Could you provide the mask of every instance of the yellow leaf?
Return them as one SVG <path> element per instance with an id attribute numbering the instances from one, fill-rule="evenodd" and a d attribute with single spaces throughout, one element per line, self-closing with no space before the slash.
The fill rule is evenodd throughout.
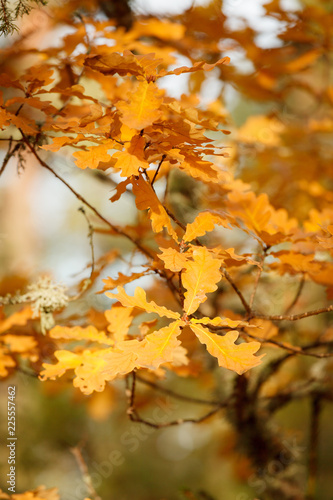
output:
<path id="1" fill-rule="evenodd" d="M 134 308 L 130 307 L 124 307 L 117 303 L 112 306 L 110 310 L 105 311 L 105 316 L 107 320 L 110 324 L 107 328 L 110 333 L 112 334 L 112 338 L 117 342 L 124 340 L 125 336 L 127 335 L 128 331 L 133 319 L 132 313 Z"/>
<path id="2" fill-rule="evenodd" d="M 189 324 L 191 328 L 199 339 L 201 343 L 205 344 L 209 353 L 218 359 L 219 365 L 230 370 L 234 371 L 240 375 L 252 368 L 260 364 L 262 356 L 254 356 L 254 353 L 257 352 L 260 347 L 260 342 L 254 342 L 234 344 L 238 337 L 238 332 L 234 331 L 227 332 L 223 337 L 212 333 L 206 328 L 200 325 Z"/>
<path id="3" fill-rule="evenodd" d="M 7 334 L 2 337 L 3 341 L 8 347 L 11 352 L 25 352 L 30 350 L 34 348 L 37 344 L 36 340 L 32 336 L 20 335 L 15 335 Z"/>
<path id="4" fill-rule="evenodd" d="M 173 272 L 178 272 L 186 266 L 186 255 L 170 247 L 161 249 L 163 251 L 157 256 L 164 262 L 165 268 L 170 270 Z"/>
<path id="5" fill-rule="evenodd" d="M 161 232 L 164 226 L 170 235 L 177 241 L 178 240 L 177 235 L 171 224 L 170 218 L 158 198 L 152 187 L 145 181 L 140 174 L 139 178 L 133 180 L 133 192 L 136 198 L 135 202 L 138 209 L 141 210 L 149 209 L 149 214 L 152 224 L 152 228 L 154 232 Z"/>
<path id="6" fill-rule="evenodd" d="M 121 122 L 129 127 L 138 130 L 140 130 L 151 125 L 160 118 L 161 114 L 160 107 L 163 101 L 163 97 L 164 91 L 159 89 L 154 82 L 148 82 L 144 80 L 139 82 L 135 92 L 128 95 L 128 102 L 124 101 L 119 101 L 116 105 L 117 109 L 121 112 Z"/>
<path id="7" fill-rule="evenodd" d="M 71 327 L 64 327 L 58 325 L 51 329 L 49 333 L 50 337 L 57 339 L 61 339 L 82 340 L 87 340 L 93 342 L 97 342 L 102 344 L 113 345 L 114 341 L 110 338 L 108 338 L 104 332 L 99 332 L 94 326 L 90 326 L 83 328 L 79 326 Z"/>
<path id="8" fill-rule="evenodd" d="M 136 135 L 131 140 L 130 144 L 124 152 L 116 152 L 112 157 L 117 160 L 113 167 L 121 170 L 120 177 L 129 177 L 133 175 L 138 175 L 140 168 L 145 169 L 149 168 L 149 164 L 144 157 L 144 152 L 145 140 L 142 136 Z"/>
<path id="9" fill-rule="evenodd" d="M 232 328 L 236 328 L 240 326 L 242 327 L 246 326 L 250 327 L 249 323 L 239 320 L 233 320 L 229 318 L 225 317 L 224 318 L 218 317 L 216 317 L 212 319 L 208 317 L 204 317 L 199 319 L 192 318 L 190 321 L 191 324 L 200 324 L 218 326 Z"/>
<path id="10" fill-rule="evenodd" d="M 108 297 L 117 299 L 123 306 L 128 307 L 137 307 L 151 313 L 155 313 L 162 317 L 167 317 L 171 319 L 179 319 L 180 315 L 179 314 L 168 309 L 163 306 L 158 306 L 154 301 L 148 302 L 147 300 L 145 291 L 141 287 L 137 287 L 135 291 L 134 297 L 127 295 L 123 288 L 124 287 L 117 287 L 118 294 L 114 294 L 109 292 L 105 292 Z"/>
<path id="11" fill-rule="evenodd" d="M 228 221 L 218 214 L 214 214 L 210 212 L 201 212 L 195 219 L 191 224 L 187 224 L 186 231 L 183 237 L 183 241 L 189 242 L 200 236 L 202 236 L 207 232 L 211 232 L 214 228 L 215 224 L 221 225 L 226 228 L 230 228 Z"/>
<path id="12" fill-rule="evenodd" d="M 196 311 L 200 304 L 204 302 L 207 298 L 205 294 L 217 290 L 217 284 L 221 279 L 221 274 L 220 270 L 221 262 L 217 259 L 213 258 L 209 252 L 205 247 L 199 247 L 194 249 L 192 256 L 194 261 L 187 261 L 185 270 L 182 274 L 182 284 L 186 289 L 184 307 L 185 312 L 189 315 Z"/>
<path id="13" fill-rule="evenodd" d="M 131 341 L 126 341 L 119 344 L 119 348 L 122 350 L 126 350 L 130 349 L 132 353 L 138 354 L 135 363 L 137 367 L 155 369 L 159 367 L 163 363 L 172 362 L 174 358 L 174 351 L 179 349 L 180 342 L 177 338 L 181 332 L 180 330 L 180 326 L 182 322 L 179 320 L 171 323 L 167 326 L 146 336 L 144 340 L 135 344 Z M 176 355 L 179 356 L 178 350 Z"/>

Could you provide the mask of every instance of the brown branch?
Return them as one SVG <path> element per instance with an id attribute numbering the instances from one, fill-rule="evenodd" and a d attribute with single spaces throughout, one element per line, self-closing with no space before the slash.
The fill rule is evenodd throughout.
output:
<path id="1" fill-rule="evenodd" d="M 240 291 L 234 282 L 229 274 L 226 269 L 223 269 L 222 271 L 225 277 L 236 293 L 240 299 L 247 313 L 252 317 L 252 311 L 249 305 Z"/>
<path id="2" fill-rule="evenodd" d="M 165 154 L 163 154 L 158 166 L 154 174 L 153 178 L 151 182 L 151 185 L 152 187 L 155 181 L 161 166 L 167 155 Z"/>
<path id="3" fill-rule="evenodd" d="M 158 424 L 145 419 L 140 416 L 136 410 L 129 414 L 131 421 L 144 424 L 150 427 L 157 429 L 184 424 L 185 423 L 200 423 L 208 419 L 212 416 L 219 412 L 223 408 L 217 407 L 202 416 L 198 418 L 191 418 L 179 419 L 164 423 Z"/>
<path id="4" fill-rule="evenodd" d="M 292 346 L 283 342 L 271 339 L 267 339 L 262 337 L 256 336 L 247 332 L 245 333 L 241 333 L 242 336 L 249 337 L 253 339 L 262 343 L 266 343 L 274 345 L 288 351 L 292 353 L 313 357 L 321 359 L 322 358 L 326 358 L 333 357 L 333 352 L 325 353 L 314 353 L 306 352 L 310 349 L 321 346 L 328 345 L 326 344 L 319 344 L 299 347 L 297 346 Z"/>
<path id="5" fill-rule="evenodd" d="M 251 318 L 255 318 L 264 319 L 275 321 L 295 321 L 306 318 L 312 316 L 333 311 L 333 305 L 328 306 L 328 307 L 315 310 L 309 311 L 303 313 L 292 315 L 267 315 L 254 312 L 251 314 Z"/>
<path id="6" fill-rule="evenodd" d="M 158 391 L 180 400 L 185 401 L 196 404 L 204 405 L 219 406 L 221 407 L 226 406 L 226 402 L 224 402 L 213 400 L 206 400 L 198 398 L 188 396 L 177 393 L 172 390 L 162 387 L 155 383 L 145 379 L 138 375 L 136 377 L 139 381 L 152 388 Z"/>
<path id="7" fill-rule="evenodd" d="M 91 266 L 90 279 L 91 279 L 94 272 L 95 266 L 94 246 L 93 241 L 93 237 L 94 229 L 88 218 L 86 213 L 84 207 L 80 207 L 78 210 L 83 214 L 87 222 L 88 226 L 88 235 L 89 243 L 91 251 L 91 259 L 92 261 Z"/>
<path id="8" fill-rule="evenodd" d="M 0 176 L 1 176 L 5 169 L 9 161 L 15 154 L 19 149 L 21 146 L 21 142 L 16 144 L 12 150 L 11 151 L 12 139 L 11 137 L 9 140 L 10 141 L 9 144 L 7 152 L 3 160 L 0 170 Z"/>
<path id="9" fill-rule="evenodd" d="M 132 372 L 132 383 L 130 392 L 128 386 L 128 379 L 127 382 L 127 387 L 126 391 L 129 398 L 129 407 L 127 413 L 131 421 L 144 424 L 150 427 L 157 429 L 178 425 L 185 423 L 199 423 L 204 421 L 212 416 L 222 409 L 228 405 L 228 401 L 223 403 L 219 403 L 217 407 L 209 411 L 209 412 L 198 418 L 194 418 L 178 419 L 163 423 L 158 424 L 156 423 L 141 417 L 135 407 L 136 387 L 136 379 L 137 377 L 135 372 Z M 139 380 L 146 383 L 140 376 Z M 166 392 L 167 390 L 161 391 Z M 175 397 L 173 392 L 173 397 Z"/>

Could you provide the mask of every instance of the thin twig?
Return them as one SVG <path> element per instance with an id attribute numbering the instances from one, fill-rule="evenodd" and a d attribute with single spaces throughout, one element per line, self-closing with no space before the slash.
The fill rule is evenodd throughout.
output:
<path id="1" fill-rule="evenodd" d="M 222 271 L 225 277 L 236 293 L 240 299 L 247 313 L 252 316 L 252 311 L 249 305 L 240 291 L 234 282 L 229 274 L 226 269 L 223 269 Z"/>
<path id="2" fill-rule="evenodd" d="M 3 160 L 3 162 L 0 169 L 0 176 L 1 176 L 5 169 L 10 159 L 15 155 L 16 151 L 18 151 L 21 146 L 21 142 L 16 144 L 12 150 L 11 151 L 12 140 L 10 137 L 9 142 L 10 140 L 7 152 Z"/>
<path id="3" fill-rule="evenodd" d="M 145 379 L 138 375 L 137 374 L 136 379 L 154 389 L 158 391 L 180 400 L 185 401 L 196 404 L 204 405 L 217 406 L 224 406 L 225 402 L 218 401 L 214 400 L 206 400 L 188 396 L 177 393 L 172 390 L 162 387 L 155 383 Z"/>
<path id="4" fill-rule="evenodd" d="M 86 463 L 82 455 L 81 450 L 79 446 L 70 449 L 71 452 L 74 456 L 81 472 L 83 481 L 87 488 L 89 492 L 89 494 L 92 498 L 94 500 L 102 500 L 100 496 L 99 496 L 94 488 L 90 474 Z"/>
<path id="5" fill-rule="evenodd" d="M 292 353 L 313 357 L 321 359 L 322 358 L 326 358 L 333 357 L 333 352 L 325 353 L 313 353 L 307 351 L 310 349 L 321 346 L 323 346 L 326 344 L 319 344 L 315 346 L 313 345 L 300 347 L 296 346 L 292 346 L 283 342 L 271 339 L 267 339 L 262 337 L 256 336 L 247 332 L 245 334 L 241 333 L 242 336 L 249 337 L 253 339 L 262 343 L 266 343 L 274 345 L 288 351 Z"/>
<path id="6" fill-rule="evenodd" d="M 291 311 L 298 301 L 302 292 L 305 282 L 305 276 L 304 273 L 297 289 L 296 294 L 293 300 L 286 310 L 285 313 L 286 315 Z"/>
<path id="7" fill-rule="evenodd" d="M 256 276 L 256 277 L 253 290 L 250 298 L 249 305 L 250 311 L 252 308 L 253 304 L 257 290 L 259 282 L 262 272 L 262 268 L 266 255 L 266 251 L 265 248 L 261 256 L 258 269 Z"/>
<path id="8" fill-rule="evenodd" d="M 90 279 L 91 279 L 94 272 L 95 266 L 94 248 L 93 239 L 94 229 L 88 218 L 86 213 L 84 209 L 84 207 L 80 207 L 78 210 L 83 214 L 87 222 L 88 226 L 88 235 L 89 243 L 91 250 L 91 259 L 92 261 L 91 266 Z"/>
<path id="9" fill-rule="evenodd" d="M 157 429 L 184 424 L 185 423 L 200 423 L 208 419 L 212 416 L 219 412 L 223 407 L 217 407 L 202 416 L 198 418 L 188 418 L 182 419 L 182 418 L 168 422 L 158 424 L 145 419 L 140 416 L 135 409 L 130 415 L 129 414 L 131 421 L 144 424 L 150 427 Z"/>
<path id="10" fill-rule="evenodd" d="M 151 185 L 152 187 L 155 181 L 161 166 L 166 157 L 166 154 L 163 154 L 158 166 L 154 174 L 153 178 L 151 182 Z"/>
<path id="11" fill-rule="evenodd" d="M 316 310 L 308 311 L 303 313 L 292 315 L 267 315 L 254 312 L 251 313 L 251 318 L 255 318 L 264 319 L 275 321 L 295 321 L 306 318 L 312 316 L 321 314 L 333 311 L 333 305 L 331 305 L 324 308 L 321 308 Z"/>

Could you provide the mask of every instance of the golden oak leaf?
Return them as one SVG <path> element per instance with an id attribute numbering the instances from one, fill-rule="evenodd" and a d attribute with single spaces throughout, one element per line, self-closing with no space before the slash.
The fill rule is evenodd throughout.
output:
<path id="1" fill-rule="evenodd" d="M 112 339 L 106 336 L 105 332 L 99 332 L 94 326 L 90 326 L 83 328 L 79 326 L 69 327 L 64 327 L 58 325 L 51 329 L 49 332 L 50 337 L 56 339 L 86 340 L 88 341 L 101 343 L 99 344 L 113 345 L 114 343 Z"/>
<path id="2" fill-rule="evenodd" d="M 131 128 L 138 130 L 140 130 L 151 125 L 160 118 L 161 114 L 160 107 L 163 102 L 164 91 L 159 89 L 154 82 L 139 81 L 136 91 L 127 96 L 129 102 L 123 101 L 119 101 L 116 105 L 117 109 L 121 112 L 121 122 Z"/>
<path id="3" fill-rule="evenodd" d="M 25 307 L 25 308 L 18 312 L 14 313 L 10 316 L 2 321 L 0 321 L 0 334 L 4 333 L 4 332 L 9 330 L 14 326 L 21 326 L 26 325 L 27 321 L 33 317 L 33 313 L 30 307 Z"/>
<path id="4" fill-rule="evenodd" d="M 37 342 L 32 336 L 22 335 L 16 335 L 6 334 L 1 338 L 8 347 L 11 352 L 24 352 L 28 351 L 32 349 L 37 346 Z"/>
<path id="5" fill-rule="evenodd" d="M 136 55 L 128 50 L 124 50 L 123 55 L 119 54 L 118 52 L 114 52 L 107 54 L 89 55 L 87 56 L 84 64 L 89 67 L 105 75 L 111 75 L 118 74 L 121 76 L 132 75 L 138 77 L 147 77 L 156 75 L 156 68 L 164 61 L 161 59 L 155 59 L 154 54 Z"/>
<path id="6" fill-rule="evenodd" d="M 5 348 L 0 346 L 0 377 L 4 377 L 8 375 L 8 369 L 6 368 L 10 368 L 16 366 L 16 364 L 14 360 L 9 354 L 8 350 Z"/>
<path id="7" fill-rule="evenodd" d="M 170 248 L 159 248 L 163 252 L 157 255 L 164 263 L 165 268 L 170 270 L 173 272 L 178 272 L 186 266 L 187 259 L 185 254 L 178 251 L 173 248 L 169 247 Z"/>
<path id="8" fill-rule="evenodd" d="M 104 390 L 106 382 L 113 380 L 120 374 L 124 374 L 132 371 L 135 365 L 130 363 L 130 367 L 128 364 L 128 358 L 133 358 L 134 356 L 130 354 L 117 353 L 109 349 L 107 350 L 99 350 L 94 352 L 86 349 L 80 356 L 80 365 L 74 369 L 76 376 L 73 381 L 74 387 L 78 387 L 84 394 L 88 395 L 95 391 L 100 392 Z"/>
<path id="9" fill-rule="evenodd" d="M 204 317 L 199 319 L 192 318 L 190 321 L 191 324 L 200 324 L 217 326 L 224 327 L 232 328 L 245 327 L 245 326 L 250 327 L 249 323 L 239 320 L 233 320 L 229 318 L 225 317 L 224 318 L 218 317 L 216 317 L 212 319 L 208 317 Z"/>
<path id="10" fill-rule="evenodd" d="M 215 63 L 213 64 L 209 64 L 203 61 L 196 62 L 192 67 L 188 67 L 184 66 L 174 69 L 176 70 L 165 72 L 167 71 L 161 71 L 159 76 L 173 75 L 177 75 L 187 73 L 203 70 L 204 71 L 210 71 L 216 67 L 218 66 L 222 66 L 224 64 L 229 64 L 230 60 L 230 58 L 229 57 L 225 57 L 220 59 Z"/>
<path id="11" fill-rule="evenodd" d="M 179 168 L 185 171 L 188 175 L 192 177 L 197 178 L 205 182 L 210 182 L 217 183 L 220 181 L 218 169 L 214 164 L 210 162 L 188 154 L 184 154 L 185 160 L 179 164 Z"/>
<path id="12" fill-rule="evenodd" d="M 180 327 L 181 321 L 179 320 L 171 323 L 167 326 L 146 336 L 143 341 L 139 342 L 135 345 L 131 344 L 130 348 L 133 353 L 138 354 L 135 363 L 137 367 L 156 369 L 163 363 L 172 362 L 174 358 L 174 352 L 177 347 L 179 350 L 180 342 L 177 338 L 181 332 Z M 127 349 L 127 340 L 117 346 L 122 350 Z"/>
<path id="13" fill-rule="evenodd" d="M 119 200 L 123 193 L 124 195 L 125 191 L 126 193 L 127 187 L 131 182 L 131 179 L 127 178 L 127 179 L 121 182 L 117 185 L 115 189 L 116 193 L 110 198 L 110 200 L 112 203 Z"/>
<path id="14" fill-rule="evenodd" d="M 257 352 L 260 347 L 260 342 L 254 342 L 234 344 L 238 337 L 238 331 L 229 331 L 223 336 L 211 333 L 208 329 L 198 324 L 190 324 L 191 328 L 199 339 L 201 343 L 205 344 L 209 353 L 218 359 L 219 365 L 228 369 L 234 371 L 240 375 L 252 368 L 260 364 L 262 356 L 254 356 L 254 353 Z"/>
<path id="15" fill-rule="evenodd" d="M 200 304 L 204 302 L 207 298 L 206 294 L 214 291 L 218 288 L 216 284 L 220 281 L 222 276 L 220 270 L 221 263 L 220 260 L 213 258 L 209 252 L 205 247 L 197 247 L 192 251 L 193 261 L 187 261 L 185 269 L 182 273 L 182 283 L 186 290 L 185 294 L 184 309 L 187 315 L 189 315 L 196 311 Z"/>
<path id="16" fill-rule="evenodd" d="M 88 395 L 95 391 L 99 392 L 103 390 L 106 382 L 112 380 L 118 376 L 128 373 L 134 369 L 135 365 L 134 361 L 138 356 L 130 352 L 122 352 L 109 348 L 94 351 L 86 350 L 79 354 L 63 350 L 55 352 L 55 356 L 58 360 L 58 363 L 54 365 L 47 364 L 43 364 L 43 370 L 40 374 L 40 380 L 53 379 L 61 376 L 68 370 L 74 369 L 76 377 L 74 378 L 73 385 L 81 390 L 84 394 Z"/>
<path id="17" fill-rule="evenodd" d="M 68 370 L 73 369 L 81 365 L 80 355 L 66 350 L 58 350 L 60 351 L 55 351 L 54 355 L 58 361 L 57 364 L 53 364 L 43 363 L 43 369 L 38 377 L 43 381 L 47 379 L 55 380 L 57 376 L 60 377 Z"/>
<path id="18" fill-rule="evenodd" d="M 118 303 L 115 303 L 110 310 L 105 311 L 105 316 L 108 322 L 110 323 L 107 329 L 112 335 L 112 338 L 117 342 L 124 340 L 125 336 L 127 335 L 128 331 L 133 319 L 132 313 L 134 308 L 130 307 L 124 307 Z"/>
<path id="19" fill-rule="evenodd" d="M 232 217 L 230 221 L 250 234 L 254 234 L 258 235 L 260 239 L 269 245 L 280 243 L 297 228 L 297 221 L 294 219 L 289 219 L 287 212 L 283 209 L 276 210 L 270 205 L 267 194 L 263 193 L 257 197 L 253 192 L 231 192 L 228 196 L 226 204 L 229 213 Z"/>
<path id="20" fill-rule="evenodd" d="M 124 307 L 137 307 L 141 309 L 151 313 L 155 313 L 162 317 L 167 317 L 171 319 L 179 319 L 180 315 L 177 313 L 168 309 L 163 306 L 158 306 L 154 301 L 148 302 L 147 300 L 145 291 L 141 287 L 137 287 L 135 291 L 134 296 L 127 295 L 123 287 L 117 287 L 118 294 L 114 294 L 109 292 L 105 292 L 108 297 L 117 299 Z"/>
<path id="21" fill-rule="evenodd" d="M 207 232 L 211 232 L 214 228 L 215 224 L 221 225 L 226 228 L 230 228 L 228 221 L 221 216 L 222 215 L 212 213 L 207 211 L 208 212 L 201 212 L 195 219 L 191 224 L 187 224 L 186 231 L 183 237 L 183 241 L 188 242 L 193 240 L 198 237 L 203 236 Z"/>
<path id="22" fill-rule="evenodd" d="M 108 162 L 112 156 L 107 151 L 113 148 L 113 141 L 107 141 L 107 143 L 96 146 L 88 147 L 86 151 L 79 151 L 74 153 L 73 155 L 76 159 L 76 164 L 79 168 L 83 169 L 87 168 L 96 169 L 100 162 Z"/>
<path id="23" fill-rule="evenodd" d="M 75 138 L 67 137 L 66 136 L 62 137 L 52 137 L 52 141 L 53 140 L 52 144 L 44 145 L 40 146 L 40 148 L 49 151 L 55 152 L 59 151 L 59 149 L 65 146 L 75 144 L 81 141 L 85 140 L 85 136 L 82 134 L 78 134 Z"/>
<path id="24" fill-rule="evenodd" d="M 148 209 L 153 231 L 158 232 L 162 231 L 164 226 L 166 228 L 168 233 L 177 241 L 178 240 L 177 235 L 171 224 L 170 218 L 167 213 L 150 184 L 146 183 L 141 174 L 139 177 L 133 180 L 133 192 L 136 198 L 135 202 L 138 209 L 140 210 L 144 210 Z"/>
<path id="25" fill-rule="evenodd" d="M 118 277 L 114 279 L 110 277 L 107 277 L 109 278 L 101 280 L 104 282 L 104 289 L 96 293 L 103 293 L 108 290 L 112 290 L 116 288 L 118 287 L 116 286 L 122 286 L 135 280 L 143 276 L 148 272 L 144 271 L 139 273 L 134 273 L 129 276 L 123 274 L 123 273 L 119 272 Z"/>
<path id="26" fill-rule="evenodd" d="M 144 156 L 144 152 L 145 140 L 143 136 L 137 135 L 131 139 L 130 144 L 124 152 L 117 152 L 113 155 L 113 159 L 116 159 L 116 163 L 114 164 L 114 168 L 121 169 L 121 174 L 120 172 L 121 177 L 129 177 L 133 175 L 138 175 L 140 169 L 146 169 L 150 167 Z"/>

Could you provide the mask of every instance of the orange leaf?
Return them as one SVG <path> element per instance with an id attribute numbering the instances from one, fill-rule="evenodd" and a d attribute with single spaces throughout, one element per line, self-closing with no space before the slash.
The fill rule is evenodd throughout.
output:
<path id="1" fill-rule="evenodd" d="M 200 236 L 203 236 L 206 232 L 213 231 L 215 224 L 221 225 L 226 228 L 230 228 L 228 221 L 218 214 L 214 214 L 209 212 L 201 212 L 195 219 L 191 224 L 187 224 L 186 231 L 183 237 L 183 241 L 189 242 Z"/>
<path id="2" fill-rule="evenodd" d="M 154 82 L 140 81 L 135 92 L 128 95 L 129 102 L 123 101 L 119 101 L 116 105 L 117 109 L 121 112 L 121 122 L 129 127 L 140 130 L 151 125 L 160 118 L 161 114 L 160 107 L 163 101 L 163 97 L 164 91 L 159 89 Z"/>
<path id="3" fill-rule="evenodd" d="M 108 141 L 107 143 L 96 146 L 89 147 L 86 151 L 79 151 L 74 153 L 73 155 L 76 159 L 76 164 L 79 168 L 84 169 L 88 167 L 92 169 L 96 169 L 100 162 L 106 162 L 110 161 L 111 156 L 107 151 L 113 148 L 113 141 Z"/>
<path id="4" fill-rule="evenodd" d="M 178 272 L 186 266 L 186 262 L 187 260 L 185 254 L 178 251 L 170 247 L 168 248 L 159 248 L 163 252 L 157 256 L 164 262 L 165 268 L 170 270 L 173 272 Z"/>
<path id="5" fill-rule="evenodd" d="M 32 318 L 33 314 L 33 313 L 30 307 L 25 307 L 25 308 L 18 312 L 14 313 L 10 316 L 1 322 L 0 323 L 0 334 L 1 334 L 6 331 L 9 330 L 14 326 L 21 326 L 26 325 L 27 321 Z"/>
<path id="6" fill-rule="evenodd" d="M 167 231 L 176 241 L 178 240 L 177 235 L 171 224 L 170 219 L 152 187 L 146 182 L 140 174 L 139 178 L 133 180 L 133 192 L 136 197 L 136 205 L 139 210 L 149 209 L 149 216 L 151 219 L 153 232 L 159 232 L 163 230 L 163 227 L 166 227 Z"/>
<path id="7" fill-rule="evenodd" d="M 118 152 L 113 155 L 113 158 L 117 160 L 113 167 L 121 170 L 120 177 L 129 177 L 133 175 L 138 175 L 140 168 L 145 169 L 149 168 L 149 164 L 144 157 L 145 138 L 139 135 L 135 135 L 131 140 L 129 147 L 128 146 L 124 152 Z"/>

